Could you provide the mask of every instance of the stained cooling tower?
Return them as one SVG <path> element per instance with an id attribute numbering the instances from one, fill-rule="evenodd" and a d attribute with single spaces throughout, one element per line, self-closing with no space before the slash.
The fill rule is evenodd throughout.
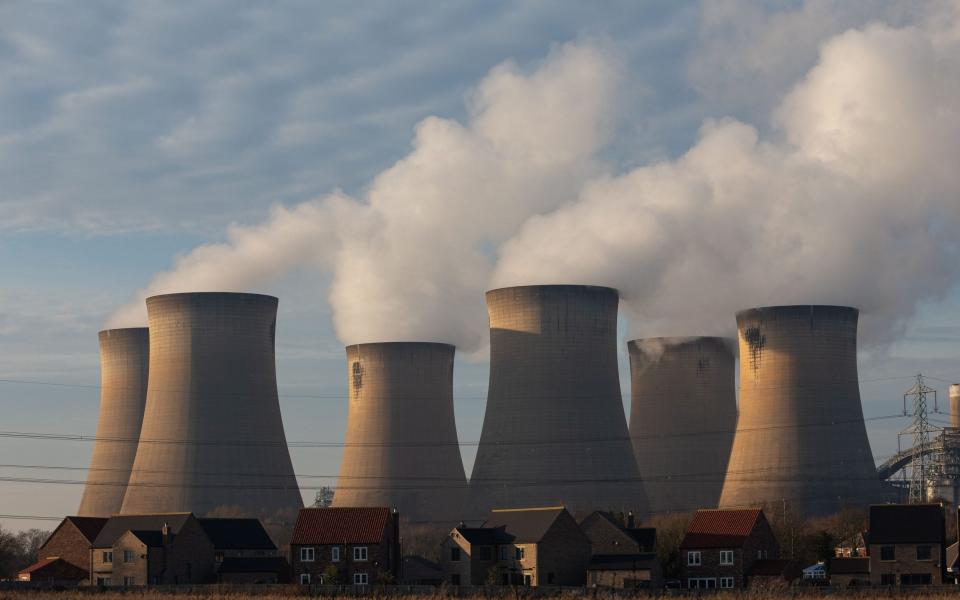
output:
<path id="1" fill-rule="evenodd" d="M 832 514 L 845 505 L 879 502 L 880 485 L 865 427 L 859 393 L 856 350 L 858 310 L 849 307 L 804 305 L 755 308 L 737 313 L 740 354 L 740 385 L 739 418 L 727 475 L 720 502 L 721 507 L 751 506 L 769 504 L 801 516 Z"/>
<path id="2" fill-rule="evenodd" d="M 475 509 L 564 505 L 579 514 L 597 510 L 632 510 L 640 516 L 647 513 L 647 499 L 632 452 L 619 385 L 616 343 L 618 292 L 610 288 L 572 285 L 546 285 L 504 288 L 486 292 L 491 331 L 490 374 L 486 413 L 471 482 Z"/>
<path id="3" fill-rule="evenodd" d="M 960 384 L 950 384 L 949 391 L 949 400 L 950 418 L 951 426 L 955 428 L 960 428 Z"/>
<path id="4" fill-rule="evenodd" d="M 635 340 L 628 342 L 632 390 L 630 430 L 639 469 L 642 474 L 651 509 L 654 513 L 685 512 L 700 508 L 713 508 L 717 506 L 731 449 L 737 417 L 733 340 L 716 337 L 689 337 L 685 338 L 654 338 Z"/>
<path id="5" fill-rule="evenodd" d="M 81 516 L 106 517 L 119 513 L 136 453 L 144 411 L 148 381 L 149 351 L 149 336 L 147 328 L 124 328 L 100 331 L 99 338 L 101 369 L 101 394 L 97 435 L 86 485 L 77 514 Z"/>
<path id="6" fill-rule="evenodd" d="M 400 513 L 414 521 L 448 521 L 454 526 L 461 518 L 466 489 L 466 479 L 459 449 L 454 414 L 452 386 L 455 347 L 446 344 L 419 342 L 353 344 L 346 349 L 349 387 L 349 412 L 345 448 L 334 498 L 333 506 L 388 506 L 398 508 Z"/>
<path id="7" fill-rule="evenodd" d="M 134 469 L 121 511 L 125 514 L 191 511 L 201 516 L 221 508 L 256 516 L 271 516 L 303 507 L 286 443 L 277 394 L 274 351 L 277 299 L 271 296 L 233 293 L 179 293 L 149 297 L 146 301 L 150 331 L 150 374 L 144 418 Z"/>

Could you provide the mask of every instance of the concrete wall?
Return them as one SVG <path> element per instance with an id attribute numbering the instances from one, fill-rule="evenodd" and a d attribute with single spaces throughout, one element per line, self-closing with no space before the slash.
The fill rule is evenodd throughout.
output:
<path id="1" fill-rule="evenodd" d="M 685 512 L 701 508 L 714 508 L 718 503 L 729 458 L 737 419 L 733 341 L 717 337 L 689 337 L 685 338 L 648 338 L 628 342 L 632 388 L 631 394 L 630 431 L 639 469 L 643 477 L 652 513 Z"/>
<path id="2" fill-rule="evenodd" d="M 740 351 L 740 379 L 739 418 L 720 507 L 768 505 L 802 516 L 831 514 L 848 504 L 865 504 L 879 500 L 880 485 L 865 428 L 859 394 L 856 350 L 858 310 L 846 307 L 801 305 L 750 309 L 737 313 Z"/>
<path id="3" fill-rule="evenodd" d="M 135 456 L 143 418 L 148 384 L 149 350 L 149 334 L 147 328 L 124 328 L 99 331 L 101 370 L 101 393 L 98 429 L 86 485 L 77 514 L 81 516 L 107 517 L 119 513 Z"/>
<path id="4" fill-rule="evenodd" d="M 458 444 L 453 405 L 453 385 L 454 347 L 446 344 L 418 342 L 364 343 L 347 347 L 349 413 L 345 445 L 333 506 L 393 506 L 412 521 L 447 522 L 452 526 L 461 519 L 466 489 L 466 478 Z"/>
<path id="5" fill-rule="evenodd" d="M 471 490 L 477 515 L 493 508 L 563 505 L 580 515 L 597 510 L 631 510 L 641 516 L 647 513 L 647 500 L 632 451 L 620 391 L 616 350 L 616 328 L 618 297 L 616 290 L 601 287 L 552 285 L 505 288 L 486 292 L 491 331 L 490 381 L 483 429 L 471 481 Z"/>
<path id="6" fill-rule="evenodd" d="M 234 507 L 247 516 L 272 517 L 279 513 L 293 513 L 303 505 L 286 444 L 277 393 L 274 353 L 277 299 L 269 296 L 232 293 L 186 293 L 155 296 L 147 299 L 150 334 L 150 376 L 142 431 L 131 480 L 121 510 L 123 514 L 175 512 L 192 512 L 202 517 L 220 507 Z"/>

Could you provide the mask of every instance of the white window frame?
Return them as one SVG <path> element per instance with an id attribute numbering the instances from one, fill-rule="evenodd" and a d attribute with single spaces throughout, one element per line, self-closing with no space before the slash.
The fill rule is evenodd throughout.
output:
<path id="1" fill-rule="evenodd" d="M 766 559 L 767 557 L 767 551 L 765 550 L 758 550 L 757 553 L 757 559 Z"/>
<path id="2" fill-rule="evenodd" d="M 734 550 L 720 550 L 720 565 L 734 565 Z"/>
<path id="3" fill-rule="evenodd" d="M 113 554 L 112 550 L 105 550 L 101 552 L 101 560 L 104 564 L 108 563 L 113 564 Z"/>
<path id="4" fill-rule="evenodd" d="M 127 587 L 136 585 L 135 581 L 135 577 L 131 576 L 124 576 L 123 579 L 123 583 L 124 587 Z"/>
<path id="5" fill-rule="evenodd" d="M 311 581 L 311 575 L 308 573 L 304 573 L 300 574 L 300 584 L 303 585 L 310 585 Z"/>
<path id="6" fill-rule="evenodd" d="M 135 562 L 136 558 L 135 552 L 131 550 L 123 550 L 123 563 L 131 563 Z"/>
<path id="7" fill-rule="evenodd" d="M 331 546 L 331 562 L 340 562 L 340 546 Z"/>
<path id="8" fill-rule="evenodd" d="M 354 581 L 354 585 L 360 585 L 364 586 L 369 584 L 369 575 L 365 572 L 356 572 L 353 577 Z"/>
<path id="9" fill-rule="evenodd" d="M 315 562 L 315 548 L 311 547 L 300 547 L 300 562 Z"/>
<path id="10" fill-rule="evenodd" d="M 687 551 L 687 566 L 702 566 L 702 555 L 701 551 Z"/>
<path id="11" fill-rule="evenodd" d="M 719 577 L 719 589 L 733 589 L 735 582 L 735 577 Z"/>
<path id="12" fill-rule="evenodd" d="M 696 577 L 692 578 L 687 578 L 687 585 L 688 589 L 717 589 L 717 579 L 714 577 Z M 713 587 L 708 586 L 710 582 L 713 582 Z M 690 584 L 696 581 L 696 587 Z M 702 582 L 704 585 L 700 585 Z"/>
<path id="13" fill-rule="evenodd" d="M 354 546 L 353 549 L 353 560 L 357 562 L 364 562 L 368 560 L 368 546 Z"/>

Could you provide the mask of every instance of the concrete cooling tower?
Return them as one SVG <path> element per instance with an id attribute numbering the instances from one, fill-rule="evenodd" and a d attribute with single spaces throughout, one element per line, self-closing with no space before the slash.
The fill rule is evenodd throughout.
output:
<path id="1" fill-rule="evenodd" d="M 960 428 L 960 384 L 950 384 L 949 391 L 949 401 L 950 419 L 951 427 L 956 428 Z"/>
<path id="2" fill-rule="evenodd" d="M 858 311 L 850 307 L 801 305 L 747 309 L 736 314 L 739 334 L 740 376 L 739 420 L 720 503 L 721 507 L 755 506 L 767 503 L 801 516 L 830 515 L 849 503 L 863 505 L 880 500 L 880 485 L 865 427 L 859 393 L 856 350 Z"/>
<path id="3" fill-rule="evenodd" d="M 475 510 L 564 505 L 579 515 L 595 510 L 632 511 L 639 515 L 647 514 L 647 499 L 633 455 L 623 408 L 618 375 L 616 340 L 618 292 L 611 288 L 571 285 L 509 287 L 490 291 L 486 295 L 491 331 L 489 390 L 482 433 L 471 481 Z"/>
<path id="4" fill-rule="evenodd" d="M 99 331 L 99 340 L 101 367 L 101 392 L 97 435 L 87 479 L 77 516 L 108 517 L 119 513 L 137 449 L 147 392 L 149 357 L 149 336 L 147 328 L 124 328 Z"/>
<path id="5" fill-rule="evenodd" d="M 271 296 L 233 293 L 179 293 L 149 297 L 146 301 L 150 331 L 150 374 L 144 418 L 134 469 L 122 506 L 122 514 L 177 512 L 193 512 L 201 516 L 229 506 L 232 516 L 241 513 L 265 518 L 302 508 L 302 499 L 295 479 L 283 429 L 276 384 L 274 351 L 277 299 Z"/>
<path id="6" fill-rule="evenodd" d="M 718 503 L 736 426 L 737 414 L 733 341 L 717 337 L 668 338 L 636 339 L 628 343 L 632 391 L 630 418 L 630 432 L 639 469 L 643 476 L 651 512 L 686 512 L 701 508 L 715 508 Z"/>
<path id="7" fill-rule="evenodd" d="M 394 506 L 412 521 L 449 522 L 452 526 L 461 520 L 466 488 L 466 479 L 459 449 L 453 406 L 453 372 L 455 347 L 446 344 L 419 342 L 395 342 L 353 345 L 346 348 L 348 373 L 349 411 L 345 446 L 333 506 Z"/>

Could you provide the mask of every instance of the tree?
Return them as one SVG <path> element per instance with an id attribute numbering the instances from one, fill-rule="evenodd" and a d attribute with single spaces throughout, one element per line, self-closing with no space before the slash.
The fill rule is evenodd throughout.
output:
<path id="1" fill-rule="evenodd" d="M 337 566 L 332 564 L 328 564 L 323 572 L 321 580 L 324 585 L 334 585 L 339 584 L 339 572 Z"/>
<path id="2" fill-rule="evenodd" d="M 693 517 L 692 513 L 672 513 L 654 516 L 645 525 L 649 527 L 655 527 L 657 531 L 656 542 L 657 554 L 665 579 L 676 579 L 681 577 L 682 564 L 681 559 L 680 545 L 684 537 L 689 524 Z"/>

